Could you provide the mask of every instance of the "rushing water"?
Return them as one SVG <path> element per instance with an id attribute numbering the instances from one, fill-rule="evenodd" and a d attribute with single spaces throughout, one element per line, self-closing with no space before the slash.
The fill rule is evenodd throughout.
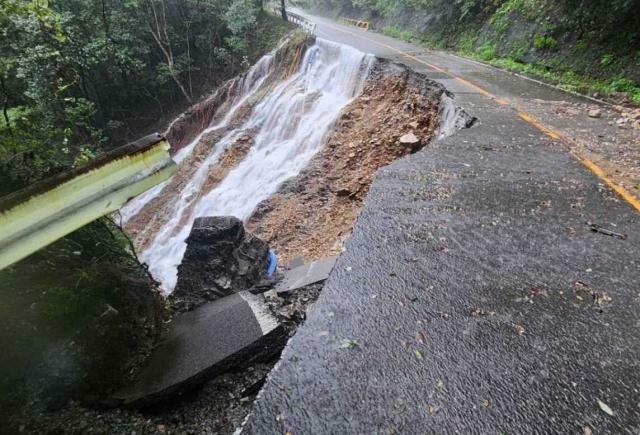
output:
<path id="1" fill-rule="evenodd" d="M 172 204 L 171 217 L 157 232 L 153 240 L 140 256 L 149 266 L 150 273 L 160 282 L 166 292 L 172 291 L 177 281 L 177 268 L 183 257 L 186 247 L 185 241 L 197 216 L 232 215 L 244 220 L 248 219 L 257 205 L 275 193 L 284 181 L 298 174 L 321 148 L 325 137 L 345 106 L 359 94 L 374 58 L 350 47 L 318 39 L 315 45 L 308 49 L 298 71 L 278 85 L 255 106 L 251 114 L 241 126 L 230 131 L 212 146 L 212 150 L 183 188 L 178 201 Z M 235 112 L 262 84 L 273 61 L 273 56 L 266 56 L 242 79 L 242 88 L 224 119 L 217 124 L 209 127 L 174 157 L 181 164 L 204 135 L 227 125 Z M 255 131 L 254 142 L 246 157 L 210 192 L 201 191 L 208 173 L 226 148 L 246 131 Z M 122 212 L 125 220 L 140 212 L 148 202 L 162 192 L 162 184 L 132 201 Z"/>

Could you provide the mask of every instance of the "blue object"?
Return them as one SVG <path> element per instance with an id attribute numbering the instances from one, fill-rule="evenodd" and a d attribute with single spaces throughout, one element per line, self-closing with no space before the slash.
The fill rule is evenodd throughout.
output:
<path id="1" fill-rule="evenodd" d="M 271 277 L 275 271 L 277 266 L 277 257 L 274 250 L 269 250 L 269 262 L 267 272 L 268 277 Z"/>

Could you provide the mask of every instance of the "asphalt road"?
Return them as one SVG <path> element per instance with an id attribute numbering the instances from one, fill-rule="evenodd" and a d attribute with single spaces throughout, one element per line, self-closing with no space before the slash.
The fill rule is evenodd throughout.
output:
<path id="1" fill-rule="evenodd" d="M 531 119 L 519 110 L 519 101 L 530 98 L 567 100 L 574 97 L 476 63 L 313 17 L 318 25 L 318 36 L 353 45 L 357 48 L 407 64 L 450 88 L 459 104 L 480 120 L 477 124 L 379 171 L 354 231 L 307 320 L 286 347 L 282 357 L 259 396 L 242 433 L 250 434 L 497 433 L 640 433 L 640 215 L 632 202 L 625 201 L 609 184 L 571 154 L 562 142 L 562 128 L 555 119 Z M 626 239 L 591 231 L 587 222 L 601 225 Z M 594 119 L 589 128 L 608 128 Z"/>

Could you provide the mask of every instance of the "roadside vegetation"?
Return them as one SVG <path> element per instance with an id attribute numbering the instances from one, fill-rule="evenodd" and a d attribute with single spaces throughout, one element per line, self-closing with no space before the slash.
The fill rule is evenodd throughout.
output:
<path id="1" fill-rule="evenodd" d="M 458 0 L 453 2 L 444 0 L 308 0 L 307 6 L 317 11 L 332 15 L 370 20 L 375 29 L 389 36 L 431 47 L 450 50 L 516 72 L 532 76 L 557 85 L 565 89 L 619 102 L 640 104 L 640 0 L 595 1 L 579 0 Z"/>
<path id="2" fill-rule="evenodd" d="M 0 197 L 16 191 L 38 180 L 82 164 L 111 149 L 164 127 L 172 118 L 225 81 L 248 68 L 251 63 L 273 47 L 291 29 L 287 23 L 262 11 L 261 0 L 55 0 L 3 0 L 0 4 Z M 47 406 L 78 392 L 97 395 L 127 381 L 156 339 L 163 326 L 163 306 L 152 278 L 136 257 L 132 244 L 117 223 L 105 217 L 84 227 L 14 265 L 0 271 L 0 312 L 6 325 L 0 335 L 5 346 L 0 365 L 1 414 L 21 411 L 25 395 L 46 396 Z"/>

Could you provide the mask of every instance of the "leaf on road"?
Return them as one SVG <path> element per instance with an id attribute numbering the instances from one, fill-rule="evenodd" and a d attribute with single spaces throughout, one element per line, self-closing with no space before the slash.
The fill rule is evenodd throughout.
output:
<path id="1" fill-rule="evenodd" d="M 340 348 L 348 348 L 350 349 L 355 348 L 359 346 L 359 343 L 356 341 L 358 340 L 348 339 L 343 339 L 341 342 Z"/>
<path id="2" fill-rule="evenodd" d="M 615 415 L 614 414 L 613 410 L 605 403 L 598 399 L 597 402 L 601 410 L 607 414 L 611 416 Z"/>

